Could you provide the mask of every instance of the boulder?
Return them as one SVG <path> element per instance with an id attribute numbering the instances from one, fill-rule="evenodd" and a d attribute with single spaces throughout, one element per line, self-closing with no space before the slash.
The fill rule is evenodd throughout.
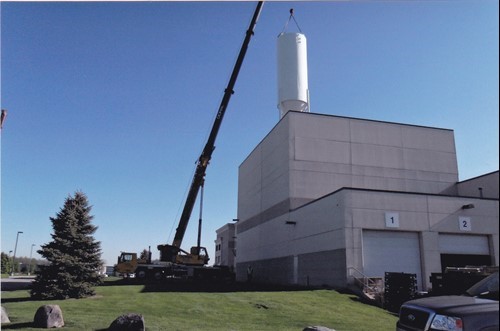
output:
<path id="1" fill-rule="evenodd" d="M 144 319 L 142 315 L 133 313 L 122 315 L 113 321 L 107 331 L 145 331 L 145 326 Z"/>
<path id="2" fill-rule="evenodd" d="M 305 328 L 304 327 L 303 331 L 336 331 L 333 329 L 331 329 L 327 327 L 321 326 L 309 326 Z"/>
<path id="3" fill-rule="evenodd" d="M 46 305 L 39 307 L 35 314 L 34 321 L 34 327 L 41 328 L 60 328 L 64 326 L 63 315 L 59 305 Z"/>
<path id="4" fill-rule="evenodd" d="M 2 325 L 4 323 L 10 323 L 10 321 L 7 313 L 4 307 L 2 305 L 1 308 L 1 321 Z"/>

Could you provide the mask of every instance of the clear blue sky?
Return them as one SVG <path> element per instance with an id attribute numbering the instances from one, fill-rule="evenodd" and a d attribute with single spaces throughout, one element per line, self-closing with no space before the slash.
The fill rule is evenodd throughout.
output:
<path id="1" fill-rule="evenodd" d="M 159 256 L 155 245 L 171 242 L 198 157 L 206 140 L 256 4 L 252 2 L 44 2 L 40 3 L 2 2 L 1 7 L 1 107 L 9 111 L 1 137 L 1 203 L 1 250 L 7 252 L 14 249 L 17 231 L 24 231 L 19 237 L 17 256 L 29 256 L 32 243 L 37 247 L 51 241 L 51 218 L 57 213 L 68 195 L 80 190 L 86 193 L 93 208 L 94 222 L 99 228 L 95 236 L 102 242 L 103 256 L 108 265 L 114 264 L 120 251 L 139 251 L 151 245 L 154 259 Z M 216 148 L 206 176 L 203 243 L 214 256 L 215 229 L 237 217 L 237 167 L 278 121 L 276 82 L 276 37 L 282 30 L 292 7 L 300 27 L 308 40 L 309 85 L 312 112 L 454 129 L 460 181 L 499 169 L 499 33 L 499 6 L 497 0 L 427 1 L 268 2 L 264 6 L 216 143 Z M 186 249 L 195 243 L 198 210 L 196 206 L 183 245 Z"/>

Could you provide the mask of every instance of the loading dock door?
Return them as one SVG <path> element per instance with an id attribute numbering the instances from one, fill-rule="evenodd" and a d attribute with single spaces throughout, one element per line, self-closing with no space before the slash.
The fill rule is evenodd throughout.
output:
<path id="1" fill-rule="evenodd" d="M 488 237 L 481 235 L 473 235 L 451 234 L 439 234 L 439 246 L 441 254 L 470 254 L 485 255 L 489 255 L 489 250 Z"/>
<path id="2" fill-rule="evenodd" d="M 363 230 L 363 273 L 369 277 L 379 277 L 383 278 L 386 272 L 400 272 L 416 274 L 418 287 L 422 288 L 421 266 L 420 259 L 420 247 L 418 234 L 411 232 L 381 231 Z"/>
<path id="3" fill-rule="evenodd" d="M 443 273 L 446 267 L 454 267 L 477 266 L 491 265 L 491 258 L 489 250 L 488 236 L 476 235 L 448 234 L 440 234 L 439 239 L 439 247 L 441 255 L 441 263 L 442 271 Z"/>

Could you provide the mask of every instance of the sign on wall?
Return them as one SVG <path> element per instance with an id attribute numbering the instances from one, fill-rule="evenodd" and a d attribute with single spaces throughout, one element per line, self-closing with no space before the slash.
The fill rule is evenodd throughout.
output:
<path id="1" fill-rule="evenodd" d="M 459 216 L 459 229 L 462 231 L 471 231 L 471 217 Z"/>
<path id="2" fill-rule="evenodd" d="M 399 228 L 399 213 L 395 212 L 386 212 L 385 215 L 385 223 L 386 227 L 395 228 Z"/>

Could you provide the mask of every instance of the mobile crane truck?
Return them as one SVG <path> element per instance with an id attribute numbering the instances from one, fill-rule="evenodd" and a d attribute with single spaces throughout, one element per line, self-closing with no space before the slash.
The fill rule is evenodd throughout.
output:
<path id="1" fill-rule="evenodd" d="M 209 260 L 206 248 L 201 246 L 201 211 L 199 220 L 197 246 L 191 247 L 190 252 L 183 250 L 181 246 L 192 211 L 198 195 L 203 189 L 205 174 L 215 148 L 215 141 L 226 110 L 234 90 L 233 89 L 256 24 L 263 6 L 263 1 L 259 1 L 257 5 L 234 67 L 228 84 L 225 91 L 207 142 L 197 162 L 196 168 L 172 244 L 161 244 L 157 246 L 160 253 L 160 262 L 152 263 L 150 250 L 146 259 L 138 259 L 136 253 L 122 252 L 115 267 L 117 273 L 128 275 L 134 274 L 139 278 L 153 278 L 157 280 L 168 277 L 180 277 L 214 279 L 222 279 L 230 277 L 232 273 L 227 266 L 206 266 Z"/>

